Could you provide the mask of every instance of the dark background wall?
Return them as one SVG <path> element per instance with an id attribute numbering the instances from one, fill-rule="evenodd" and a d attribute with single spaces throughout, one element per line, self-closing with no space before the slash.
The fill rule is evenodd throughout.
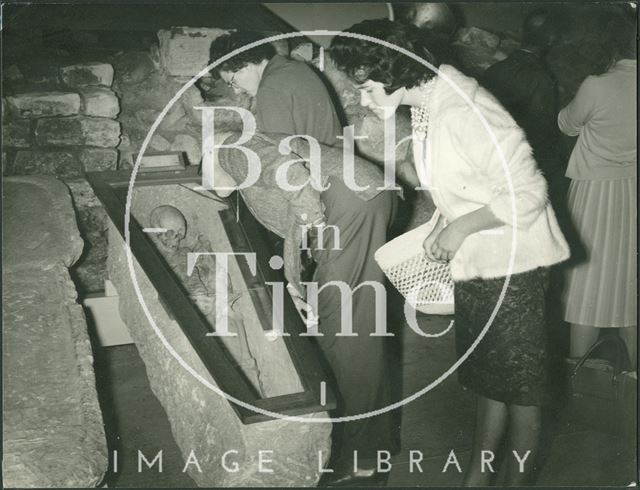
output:
<path id="1" fill-rule="evenodd" d="M 260 29 L 285 28 L 287 23 L 299 29 L 342 29 L 362 19 L 388 17 L 388 4 L 380 2 L 372 3 L 265 3 L 227 2 L 223 5 L 214 3 L 206 4 L 189 4 L 184 2 L 164 5 L 132 5 L 128 4 L 96 5 L 73 4 L 5 6 L 4 17 L 5 29 L 21 28 L 28 25 L 32 28 L 45 27 L 52 30 L 67 28 L 113 30 L 138 30 L 150 32 L 175 25 L 221 26 Z M 461 10 L 467 23 L 493 31 L 519 31 L 521 22 L 526 13 L 542 5 L 538 2 L 474 2 L 462 3 L 454 2 L 456 6 Z M 546 8 L 561 8 L 559 4 L 546 4 Z M 273 12 L 272 17 L 265 13 L 265 9 Z"/>
<path id="2" fill-rule="evenodd" d="M 340 30 L 346 28 L 355 23 L 365 19 L 388 17 L 388 3 L 354 3 L 350 4 L 328 3 L 311 3 L 302 4 L 296 3 L 267 3 L 266 7 L 298 29 L 319 29 Z M 510 3 L 474 2 L 463 3 L 451 2 L 458 10 L 467 25 L 473 25 L 494 32 L 502 32 L 511 31 L 519 34 L 522 21 L 527 13 L 536 8 L 540 8 L 540 2 L 514 2 Z M 317 41 L 324 44 L 328 44 L 327 38 Z"/>
<path id="3" fill-rule="evenodd" d="M 388 3 L 268 3 L 225 2 L 223 6 L 219 3 L 201 4 L 132 5 L 128 4 L 96 5 L 73 4 L 5 6 L 3 14 L 5 34 L 10 36 L 24 30 L 22 36 L 31 37 L 41 31 L 48 36 L 58 36 L 68 29 L 155 33 L 159 29 L 178 25 L 208 27 L 246 28 L 260 30 L 287 30 L 321 29 L 340 30 L 364 19 L 388 17 Z M 510 31 L 518 33 L 525 14 L 541 4 L 532 2 L 494 3 L 477 2 L 473 3 L 455 3 L 467 24 L 497 32 Z M 328 40 L 317 38 L 318 43 L 328 44 Z"/>
<path id="4" fill-rule="evenodd" d="M 168 46 L 159 47 L 159 30 L 169 34 L 171 43 L 181 44 L 184 40 L 172 38 L 179 30 L 188 43 L 199 37 L 206 44 L 214 29 L 248 29 L 271 33 L 318 29 L 340 30 L 367 18 L 389 18 L 387 3 L 278 3 L 266 4 L 228 1 L 205 3 L 142 4 L 114 3 L 109 5 L 81 4 L 3 5 L 2 57 L 3 79 L 3 128 L 2 175 L 50 173 L 65 181 L 70 187 L 86 246 L 76 271 L 80 284 L 87 292 L 102 288 L 106 249 L 104 212 L 83 177 L 83 170 L 128 168 L 137 153 L 149 127 L 180 84 L 176 73 L 167 73 L 161 54 L 169 52 Z M 518 47 L 522 20 L 533 9 L 543 7 L 566 19 L 563 39 L 547 59 L 560 83 L 562 103 L 567 103 L 590 70 L 601 44 L 601 13 L 607 4 L 522 2 L 498 3 L 475 2 L 450 4 L 457 10 L 459 22 L 455 46 L 462 64 L 469 74 L 476 76 Z M 193 107 L 203 103 L 196 88 L 159 128 L 149 147 L 153 151 L 185 150 L 192 163 L 197 163 L 201 128 Z M 83 99 L 78 107 L 32 117 L 23 113 L 7 103 L 9 97 L 37 93 L 43 92 Z M 108 83 L 81 85 L 67 82 L 59 73 L 70 66 L 88 63 L 82 70 L 112 70 Z M 117 126 L 120 141 L 96 144 L 84 132 L 82 124 Z M 366 120 L 356 94 L 349 94 L 349 84 L 336 85 L 345 113 Z M 53 114 L 61 123 L 54 142 L 38 129 L 56 123 L 49 119 Z M 68 132 L 69 117 L 78 125 L 77 134 Z M 227 86 L 221 83 L 217 96 L 230 96 Z M 206 46 L 201 54 L 205 66 L 209 51 Z M 373 148 L 366 155 L 375 160 L 377 149 Z M 89 108 L 89 99 L 100 105 L 96 110 Z M 330 40 L 325 37 L 316 40 L 326 46 Z M 186 35 L 180 27 L 196 28 Z M 249 106 L 249 101 L 235 101 L 236 105 Z M 53 100 L 39 100 L 37 104 L 53 104 Z M 90 151 L 93 158 L 78 159 Z M 304 40 L 289 43 L 289 48 Z M 180 48 L 175 56 L 182 56 Z"/>

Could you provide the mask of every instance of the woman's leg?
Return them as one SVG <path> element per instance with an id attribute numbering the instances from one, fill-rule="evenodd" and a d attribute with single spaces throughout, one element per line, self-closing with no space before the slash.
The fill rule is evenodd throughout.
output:
<path id="1" fill-rule="evenodd" d="M 508 417 L 507 407 L 504 403 L 479 396 L 477 404 L 477 412 L 475 433 L 470 464 L 465 476 L 463 486 L 487 486 L 490 482 L 493 473 L 489 469 L 486 464 L 483 464 L 483 455 L 482 451 L 492 451 L 495 456 L 505 433 Z M 492 464 L 493 469 L 497 472 L 497 464 L 494 460 Z"/>
<path id="2" fill-rule="evenodd" d="M 509 405 L 509 432 L 508 449 L 505 457 L 507 461 L 506 485 L 523 485 L 528 483 L 528 478 L 533 471 L 541 430 L 541 408 L 537 406 L 529 406 Z"/>
<path id="3" fill-rule="evenodd" d="M 574 324 L 571 324 L 570 341 L 570 357 L 582 357 L 587 351 L 596 341 L 599 335 L 599 329 L 595 327 L 586 326 Z"/>
<path id="4" fill-rule="evenodd" d="M 637 325 L 635 326 L 620 328 L 619 331 L 620 337 L 625 341 L 632 365 L 633 370 L 637 370 Z"/>

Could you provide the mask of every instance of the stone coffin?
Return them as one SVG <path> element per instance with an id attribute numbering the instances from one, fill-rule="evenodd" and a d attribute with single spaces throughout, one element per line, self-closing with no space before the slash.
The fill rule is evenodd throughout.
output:
<path id="1" fill-rule="evenodd" d="M 67 270 L 80 256 L 83 246 L 77 227 L 68 189 L 53 177 L 34 176 L 6 178 L 3 185 L 4 226 L 3 261 L 3 374 L 4 394 L 3 417 L 3 483 L 5 487 L 95 487 L 101 480 L 107 468 L 107 450 L 102 418 L 97 399 L 92 353 L 83 309 L 76 301 L 77 293 Z"/>
<path id="2" fill-rule="evenodd" d="M 191 461 L 186 470 L 199 486 L 214 487 L 233 486 L 315 486 L 319 478 L 319 467 L 324 466 L 329 455 L 331 424 L 275 420 L 244 425 L 228 401 L 205 386 L 188 372 L 170 353 L 149 322 L 136 295 L 127 261 L 124 240 L 114 225 L 110 223 L 109 236 L 108 273 L 119 294 L 121 317 L 126 324 L 144 362 L 151 387 L 167 413 L 174 437 L 186 461 Z M 202 233 L 216 251 L 231 251 L 231 246 L 222 226 L 218 213 L 225 205 L 196 194 L 178 184 L 135 188 L 132 202 L 132 214 L 142 227 L 150 227 L 149 214 L 158 205 L 170 205 L 179 209 L 187 219 L 189 233 Z M 253 304 L 246 296 L 238 300 L 251 350 L 251 354 L 258 368 L 257 374 L 245 370 L 245 375 L 264 396 L 274 396 L 301 391 L 300 382 L 282 340 L 267 341 Z M 135 277 L 149 312 L 166 341 L 194 371 L 211 384 L 217 385 L 181 328 L 161 303 L 148 275 L 133 258 Z M 244 284 L 237 263 L 230 261 L 229 275 L 234 292 L 241 290 Z M 272 461 L 262 466 L 273 472 L 260 472 L 260 451 L 269 451 L 261 457 Z M 227 467 L 238 471 L 230 471 L 221 465 L 225 452 Z M 307 417 L 328 417 L 325 411 Z M 214 341 L 207 337 L 202 342 Z"/>

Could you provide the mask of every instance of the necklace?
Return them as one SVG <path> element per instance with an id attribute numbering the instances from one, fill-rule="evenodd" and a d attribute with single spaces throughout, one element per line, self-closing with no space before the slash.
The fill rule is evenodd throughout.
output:
<path id="1" fill-rule="evenodd" d="M 434 86 L 438 76 L 435 76 L 420 87 L 422 94 L 421 106 L 417 107 L 410 107 L 411 117 L 411 123 L 413 131 L 418 137 L 422 139 L 426 138 L 429 121 L 429 116 L 428 103 Z"/>

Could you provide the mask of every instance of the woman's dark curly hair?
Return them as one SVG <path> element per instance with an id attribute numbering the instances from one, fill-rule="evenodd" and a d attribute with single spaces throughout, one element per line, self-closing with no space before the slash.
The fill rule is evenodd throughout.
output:
<path id="1" fill-rule="evenodd" d="M 248 44 L 264 39 L 266 36 L 260 33 L 251 31 L 237 31 L 232 33 L 223 35 L 215 39 L 210 46 L 210 63 L 235 50 Z M 271 59 L 276 53 L 275 49 L 271 43 L 266 43 L 238 54 L 232 57 L 228 60 L 217 66 L 217 71 L 227 71 L 234 72 L 241 69 L 248 64 L 257 64 L 266 59 Z"/>
<path id="2" fill-rule="evenodd" d="M 337 67 L 356 83 L 360 84 L 370 79 L 384 84 L 385 91 L 389 94 L 402 87 L 412 88 L 434 77 L 435 73 L 428 67 L 400 52 L 382 45 L 366 40 L 335 35 L 330 46 L 330 55 Z M 344 31 L 369 36 L 392 44 L 411 52 L 437 67 L 439 63 L 434 54 L 438 46 L 437 41 L 427 33 L 414 26 L 382 19 L 363 21 Z"/>

